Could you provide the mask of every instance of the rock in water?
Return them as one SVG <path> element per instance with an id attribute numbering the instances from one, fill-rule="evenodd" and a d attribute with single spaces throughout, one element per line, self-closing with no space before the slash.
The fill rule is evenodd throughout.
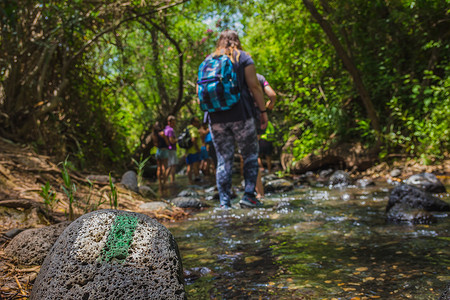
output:
<path id="1" fill-rule="evenodd" d="M 285 179 L 275 179 L 277 180 L 270 181 L 265 183 L 264 187 L 267 193 L 268 192 L 282 192 L 289 191 L 293 189 L 293 184 L 289 181 Z"/>
<path id="2" fill-rule="evenodd" d="M 35 300 L 58 299 L 171 299 L 186 299 L 184 284 L 182 263 L 177 245 L 172 234 L 162 225 L 148 216 L 136 213 L 116 210 L 98 210 L 82 216 L 69 225 L 60 236 L 45 259 L 33 288 L 30 298 Z"/>
<path id="3" fill-rule="evenodd" d="M 390 172 L 390 176 L 396 178 L 396 177 L 400 177 L 402 173 L 402 171 L 400 169 L 396 168 L 394 169 Z"/>
<path id="4" fill-rule="evenodd" d="M 352 180 L 350 176 L 347 172 L 340 170 L 336 170 L 331 176 L 329 180 L 329 185 L 335 187 L 345 187 L 351 184 L 352 182 Z"/>
<path id="5" fill-rule="evenodd" d="M 206 206 L 199 199 L 192 197 L 177 197 L 171 200 L 171 202 L 176 206 L 182 208 L 200 208 Z"/>
<path id="6" fill-rule="evenodd" d="M 412 208 L 419 208 L 423 209 L 427 211 L 450 211 L 450 205 L 444 201 L 431 195 L 424 191 L 416 187 L 408 185 L 403 184 L 394 188 L 391 192 L 389 196 L 389 200 L 386 209 L 386 213 L 396 204 L 405 204 Z"/>
<path id="7" fill-rule="evenodd" d="M 400 203 L 396 203 L 387 213 L 387 221 L 397 223 L 420 224 L 431 224 L 436 222 L 435 217 L 430 213 L 422 209 L 417 208 L 413 208 L 406 204 Z"/>
<path id="8" fill-rule="evenodd" d="M 450 282 L 448 282 L 446 289 L 445 289 L 439 299 L 440 300 L 449 300 L 450 298 Z"/>
<path id="9" fill-rule="evenodd" d="M 356 185 L 360 188 L 365 188 L 371 186 L 375 186 L 375 184 L 373 180 L 368 178 L 364 178 L 362 179 L 358 179 L 356 183 Z"/>
<path id="10" fill-rule="evenodd" d="M 407 179 L 405 181 L 406 184 L 410 185 L 415 186 L 425 191 L 433 193 L 445 193 L 446 189 L 442 182 L 433 174 L 431 173 L 422 173 L 420 174 L 416 174 L 411 176 Z"/>

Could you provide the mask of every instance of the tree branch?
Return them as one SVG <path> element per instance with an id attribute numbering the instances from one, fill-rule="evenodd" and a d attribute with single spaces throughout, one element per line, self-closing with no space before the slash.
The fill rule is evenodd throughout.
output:
<path id="1" fill-rule="evenodd" d="M 322 16 L 318 11 L 311 0 L 303 0 L 303 2 L 306 7 L 317 22 L 322 28 L 334 47 L 338 55 L 341 59 L 345 67 L 349 72 L 353 80 L 361 98 L 369 119 L 370 119 L 372 127 L 375 131 L 380 132 L 381 130 L 376 112 L 373 105 L 368 92 L 364 85 L 363 81 L 356 66 L 348 55 L 337 37 L 334 33 L 330 25 Z"/>
<path id="2" fill-rule="evenodd" d="M 71 62 L 84 52 L 86 48 L 87 48 L 91 45 L 103 35 L 116 29 L 126 22 L 138 19 L 138 18 L 150 15 L 160 11 L 166 10 L 167 9 L 184 3 L 188 1 L 189 0 L 182 0 L 177 2 L 176 2 L 151 10 L 151 11 L 135 15 L 129 17 L 118 21 L 114 24 L 111 26 L 98 33 L 91 39 L 84 44 L 71 58 L 69 62 Z"/>

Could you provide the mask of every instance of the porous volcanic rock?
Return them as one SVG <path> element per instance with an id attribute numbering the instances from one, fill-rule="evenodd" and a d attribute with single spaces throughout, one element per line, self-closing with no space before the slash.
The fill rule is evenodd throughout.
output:
<path id="1" fill-rule="evenodd" d="M 431 224 L 436 222 L 436 218 L 430 213 L 422 209 L 418 208 L 413 208 L 403 203 L 397 203 L 388 211 L 386 215 L 387 221 L 395 223 L 420 224 Z"/>
<path id="2" fill-rule="evenodd" d="M 36 300 L 59 299 L 135 299 L 186 299 L 181 260 L 177 245 L 172 234 L 162 225 L 155 220 L 145 215 L 117 210 L 99 210 L 84 215 L 71 223 L 60 236 L 45 259 L 33 288 L 30 298 Z"/>
<path id="3" fill-rule="evenodd" d="M 40 228 L 28 229 L 20 233 L 12 239 L 5 249 L 5 254 L 11 258 L 15 263 L 26 265 L 38 265 L 42 264 L 46 256 L 60 235 L 71 222 L 63 222 L 57 224 Z"/>
<path id="4" fill-rule="evenodd" d="M 442 294 L 439 299 L 440 300 L 449 300 L 450 298 L 450 282 L 448 282 L 447 286 L 444 290 Z"/>
<path id="5" fill-rule="evenodd" d="M 386 209 L 387 213 L 395 204 L 402 203 L 407 205 L 412 208 L 419 208 L 423 209 L 427 211 L 450 211 L 450 205 L 444 201 L 431 195 L 424 191 L 416 187 L 404 184 L 394 187 L 389 196 L 389 200 Z"/>

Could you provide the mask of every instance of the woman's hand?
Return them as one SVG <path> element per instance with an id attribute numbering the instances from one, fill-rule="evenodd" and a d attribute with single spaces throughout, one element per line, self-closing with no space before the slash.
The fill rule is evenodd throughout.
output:
<path id="1" fill-rule="evenodd" d="M 268 122 L 268 117 L 267 112 L 263 111 L 265 112 L 261 112 L 260 119 L 261 125 L 261 129 L 264 130 L 267 128 Z"/>

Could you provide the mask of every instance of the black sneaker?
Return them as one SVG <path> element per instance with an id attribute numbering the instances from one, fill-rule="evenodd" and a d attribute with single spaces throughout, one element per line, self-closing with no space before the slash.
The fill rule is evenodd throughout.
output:
<path id="1" fill-rule="evenodd" d="M 244 194 L 243 198 L 241 199 L 239 203 L 242 208 L 250 208 L 261 207 L 264 205 L 255 197 L 257 196 L 252 195 Z"/>

